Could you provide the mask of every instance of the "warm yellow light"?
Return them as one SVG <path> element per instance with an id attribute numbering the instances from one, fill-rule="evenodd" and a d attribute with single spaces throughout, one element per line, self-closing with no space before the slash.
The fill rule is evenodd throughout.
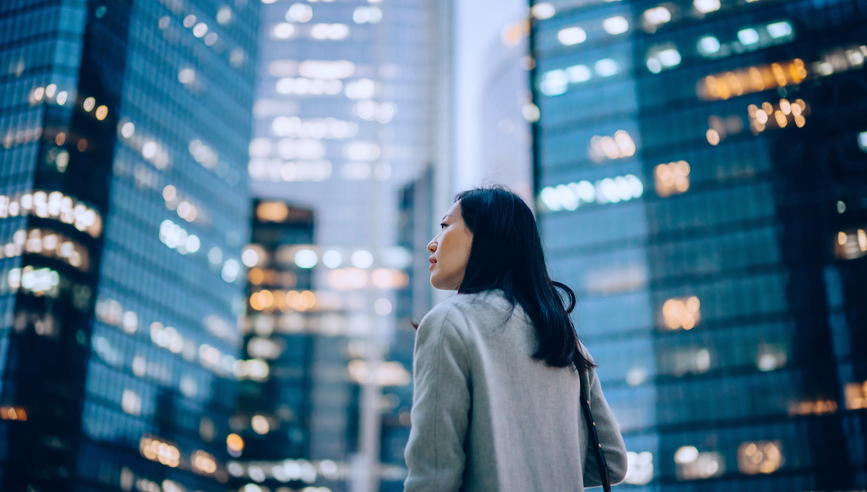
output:
<path id="1" fill-rule="evenodd" d="M 783 113 L 782 111 L 777 111 L 773 114 L 775 115 L 775 119 L 777 123 L 780 128 L 784 128 L 788 125 L 788 121 L 786 117 Z"/>
<path id="2" fill-rule="evenodd" d="M 231 451 L 239 452 L 243 450 L 245 445 L 243 439 L 238 435 L 234 433 L 228 435 L 226 442 L 227 442 L 227 446 Z"/>
<path id="3" fill-rule="evenodd" d="M 202 472 L 206 474 L 210 474 L 215 472 L 217 468 L 216 462 L 214 458 L 211 454 L 201 450 L 196 450 L 192 455 L 191 463 L 192 463 L 194 470 Z"/>
<path id="4" fill-rule="evenodd" d="M 263 290 L 258 293 L 259 301 L 264 308 L 268 308 L 273 304 L 274 300 L 274 296 L 272 292 L 268 290 Z"/>
<path id="5" fill-rule="evenodd" d="M 176 446 L 172 444 L 153 437 L 145 436 L 140 439 L 140 453 L 146 458 L 152 461 L 156 461 L 164 465 L 171 467 L 177 467 L 180 462 L 180 454 Z"/>
<path id="6" fill-rule="evenodd" d="M 780 441 L 757 441 L 743 443 L 739 446 L 738 453 L 738 465 L 739 471 L 745 474 L 768 474 L 777 471 L 784 462 Z"/>
<path id="7" fill-rule="evenodd" d="M 7 420 L 27 421 L 27 415 L 25 409 L 20 407 L 6 406 L 8 407 L 0 407 L 0 419 Z"/>
<path id="8" fill-rule="evenodd" d="M 95 115 L 97 119 L 101 121 L 105 119 L 106 118 L 108 113 L 108 108 L 104 105 L 100 105 L 96 110 Z"/>
<path id="9" fill-rule="evenodd" d="M 261 202 L 256 209 L 256 216 L 260 221 L 267 222 L 281 222 L 287 219 L 289 215 L 289 208 L 285 203 L 279 202 Z"/>
<path id="10" fill-rule="evenodd" d="M 256 285 L 260 285 L 264 280 L 264 274 L 262 270 L 258 268 L 251 268 L 248 273 L 248 279 L 251 284 Z"/>
<path id="11" fill-rule="evenodd" d="M 663 305 L 662 312 L 664 324 L 668 329 L 673 330 L 681 328 L 685 330 L 689 330 L 695 327 L 700 317 L 700 302 L 697 297 L 692 296 L 688 298 L 673 298 L 666 301 Z"/>
<path id="12" fill-rule="evenodd" d="M 706 133 L 706 137 L 708 142 L 713 146 L 717 146 L 720 142 L 720 136 L 717 130 L 713 129 L 708 129 Z"/>

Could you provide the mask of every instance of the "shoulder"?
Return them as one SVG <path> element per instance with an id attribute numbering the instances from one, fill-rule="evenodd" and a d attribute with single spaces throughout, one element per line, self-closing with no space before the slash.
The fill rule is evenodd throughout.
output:
<path id="1" fill-rule="evenodd" d="M 485 318 L 492 315 L 499 315 L 510 312 L 512 307 L 508 300 L 504 297 L 501 291 L 486 291 L 486 292 L 467 294 L 456 294 L 437 304 L 422 320 L 421 324 L 441 324 L 447 321 L 455 325 L 467 324 L 479 318 Z"/>

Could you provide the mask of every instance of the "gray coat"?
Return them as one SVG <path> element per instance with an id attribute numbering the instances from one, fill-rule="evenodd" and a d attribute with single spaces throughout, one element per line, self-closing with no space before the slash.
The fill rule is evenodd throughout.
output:
<path id="1" fill-rule="evenodd" d="M 457 491 L 526 492 L 530 491 L 579 492 L 588 487 L 601 485 L 594 452 L 589 451 L 589 437 L 579 401 L 581 377 L 571 368 L 553 368 L 531 358 L 537 346 L 535 329 L 519 305 L 510 318 L 510 306 L 499 290 L 485 293 L 454 296 L 439 304 L 424 317 L 417 331 L 413 364 L 414 392 L 411 416 L 412 427 L 405 454 L 408 472 L 404 491 L 448 492 Z M 626 473 L 626 449 L 617 424 L 604 397 L 594 370 L 583 377 L 590 390 L 591 407 L 613 484 L 622 481 Z"/>

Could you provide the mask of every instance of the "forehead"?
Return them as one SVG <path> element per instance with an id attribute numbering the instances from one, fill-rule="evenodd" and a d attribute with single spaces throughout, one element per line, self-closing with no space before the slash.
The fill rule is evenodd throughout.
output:
<path id="1" fill-rule="evenodd" d="M 460 201 L 456 201 L 458 202 L 453 203 L 446 213 L 444 218 L 448 218 L 445 216 L 451 215 L 453 218 L 461 220 L 461 216 Z"/>

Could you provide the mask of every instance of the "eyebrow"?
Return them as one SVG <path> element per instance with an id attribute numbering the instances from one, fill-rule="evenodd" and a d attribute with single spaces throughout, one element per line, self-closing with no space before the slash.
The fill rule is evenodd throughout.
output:
<path id="1" fill-rule="evenodd" d="M 442 220 L 444 221 L 445 219 L 449 217 L 454 218 L 454 217 L 449 214 L 446 214 L 443 218 Z"/>

